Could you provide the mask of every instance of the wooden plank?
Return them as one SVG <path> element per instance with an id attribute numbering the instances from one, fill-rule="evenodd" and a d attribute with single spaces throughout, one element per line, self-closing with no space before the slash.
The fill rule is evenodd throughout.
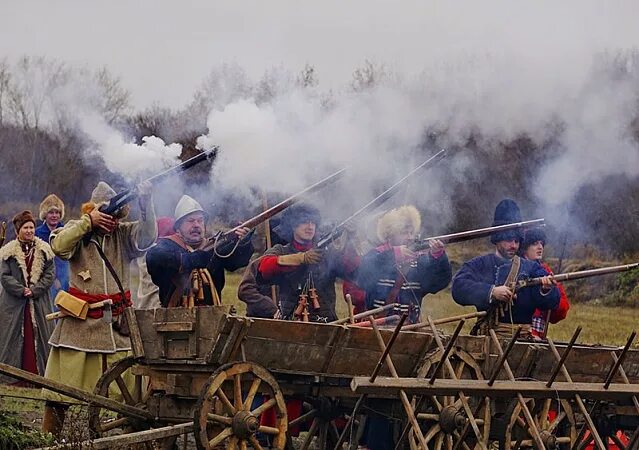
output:
<path id="1" fill-rule="evenodd" d="M 195 322 L 154 322 L 153 325 L 156 331 L 160 333 L 181 332 L 190 332 L 194 331 L 195 327 Z"/>
<path id="2" fill-rule="evenodd" d="M 114 412 L 117 412 L 125 415 L 143 420 L 154 421 L 154 416 L 148 411 L 122 403 L 55 381 L 14 367 L 0 362 L 0 373 L 22 381 L 25 381 L 35 385 L 67 396 L 86 403 L 92 403 Z"/>
<path id="3" fill-rule="evenodd" d="M 326 346 L 330 349 L 322 368 L 322 372 L 326 373 L 329 368 L 342 337 L 348 328 L 345 327 L 338 327 L 334 329 L 334 330 L 330 340 Z"/>
<path id="4" fill-rule="evenodd" d="M 74 448 L 85 450 L 96 450 L 116 448 L 124 448 L 132 444 L 142 443 L 174 436 L 177 436 L 193 432 L 193 422 L 168 426 L 160 428 L 101 438 L 90 441 L 85 441 L 80 443 L 74 444 Z M 68 444 L 43 448 L 35 450 L 52 450 L 64 448 L 68 448 Z"/>
<path id="5" fill-rule="evenodd" d="M 350 388 L 356 393 L 361 394 L 398 395 L 401 390 L 411 394 L 434 395 L 456 395 L 460 390 L 464 391 L 467 395 L 511 398 L 520 393 L 525 397 L 542 398 L 573 398 L 576 392 L 589 399 L 627 400 L 633 395 L 639 395 L 639 384 L 630 385 L 622 383 L 612 383 L 609 389 L 604 389 L 601 383 L 565 382 L 555 382 L 551 388 L 547 388 L 544 381 L 515 381 L 499 380 L 489 387 L 485 380 L 462 380 L 438 379 L 431 385 L 426 379 L 378 377 L 373 384 L 365 377 L 353 377 Z"/>
<path id="6" fill-rule="evenodd" d="M 127 319 L 130 332 L 130 337 L 133 353 L 136 358 L 142 358 L 145 356 L 144 347 L 139 328 L 135 309 L 130 307 L 125 309 L 124 313 Z"/>

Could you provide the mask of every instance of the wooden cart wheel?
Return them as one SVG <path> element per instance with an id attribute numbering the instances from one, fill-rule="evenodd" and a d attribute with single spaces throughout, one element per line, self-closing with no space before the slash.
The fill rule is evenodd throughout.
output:
<path id="1" fill-rule="evenodd" d="M 421 403 L 417 416 L 420 423 L 424 424 L 423 429 L 424 437 L 430 448 L 434 450 L 460 448 L 466 450 L 487 446 L 490 434 L 491 414 L 491 403 L 489 397 L 466 396 L 477 430 L 475 431 L 460 395 L 454 396 L 428 396 L 421 400 L 414 396 L 413 401 L 414 407 Z M 480 366 L 471 355 L 460 349 L 453 349 L 448 357 L 455 373 L 454 377 L 443 367 L 439 373 L 438 378 L 455 379 L 465 379 L 482 380 L 484 377 Z M 441 358 L 441 351 L 436 351 L 427 359 L 419 372 L 418 377 L 429 379 Z M 408 436 L 411 449 L 419 448 L 417 439 L 412 428 Z"/>
<path id="2" fill-rule="evenodd" d="M 309 401 L 312 405 L 311 410 L 304 414 L 294 421 L 289 424 L 289 428 L 304 421 L 310 421 L 312 422 L 299 450 L 307 450 L 311 445 L 313 438 L 317 438 L 316 448 L 333 448 L 339 437 L 340 433 L 335 420 L 342 418 L 341 410 L 335 400 L 325 397 L 318 397 Z"/>
<path id="3" fill-rule="evenodd" d="M 576 440 L 576 424 L 572 409 L 568 400 L 559 400 L 554 398 L 546 399 L 526 399 L 526 403 L 534 419 L 546 449 L 551 450 L 561 448 L 569 449 Z M 518 401 L 513 401 L 507 411 L 504 431 L 500 447 L 504 450 L 509 450 L 534 447 L 534 443 L 521 406 Z"/>
<path id="4" fill-rule="evenodd" d="M 111 397 L 115 394 L 122 398 L 127 405 L 135 406 L 145 410 L 146 394 L 143 388 L 143 380 L 141 376 L 135 376 L 135 388 L 131 391 L 122 378 L 123 373 L 135 365 L 135 359 L 132 357 L 126 357 L 112 364 L 109 368 L 99 379 L 93 393 L 106 397 Z M 94 437 L 99 437 L 111 430 L 118 429 L 127 432 L 147 429 L 150 425 L 139 420 L 119 415 L 107 414 L 108 410 L 93 404 L 89 404 L 88 411 L 89 430 Z"/>
<path id="5" fill-rule="evenodd" d="M 253 363 L 246 362 L 225 364 L 216 370 L 203 387 L 194 412 L 194 432 L 199 450 L 211 450 L 219 448 L 246 450 L 249 445 L 255 450 L 263 449 L 255 435 L 259 432 L 271 437 L 271 448 L 281 450 L 285 448 L 288 425 L 286 405 L 276 380 L 265 368 Z M 276 427 L 260 426 L 260 415 L 271 408 L 275 408 Z M 251 409 L 255 396 L 259 393 L 265 394 L 270 398 L 256 409 Z"/>

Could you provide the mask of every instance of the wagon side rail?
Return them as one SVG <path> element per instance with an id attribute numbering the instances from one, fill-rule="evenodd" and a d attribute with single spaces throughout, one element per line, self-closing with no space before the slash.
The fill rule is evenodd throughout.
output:
<path id="1" fill-rule="evenodd" d="M 46 378 L 0 362 L 0 373 L 18 380 L 24 381 L 32 384 L 72 398 L 85 403 L 98 405 L 113 412 L 119 413 L 134 418 L 152 423 L 156 422 L 154 415 L 143 409 L 135 407 L 98 395 L 52 380 Z"/>

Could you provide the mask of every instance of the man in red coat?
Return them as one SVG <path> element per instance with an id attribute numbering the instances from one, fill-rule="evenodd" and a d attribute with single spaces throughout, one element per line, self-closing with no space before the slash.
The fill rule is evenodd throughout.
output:
<path id="1" fill-rule="evenodd" d="M 563 287 L 560 283 L 556 283 L 560 293 L 560 299 L 559 304 L 555 309 L 549 310 L 544 310 L 536 309 L 533 315 L 531 333 L 532 337 L 538 339 L 545 339 L 547 330 L 548 322 L 554 324 L 566 318 L 570 304 Z M 524 236 L 521 248 L 521 257 L 538 262 L 548 274 L 552 275 L 553 273 L 550 267 L 542 261 L 546 238 L 545 232 L 540 228 L 534 228 L 526 231 Z"/>

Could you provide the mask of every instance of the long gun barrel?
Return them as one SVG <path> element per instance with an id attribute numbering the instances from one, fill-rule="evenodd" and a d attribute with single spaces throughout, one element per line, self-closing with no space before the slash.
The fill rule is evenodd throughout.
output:
<path id="1" fill-rule="evenodd" d="M 266 210 L 235 227 L 211 239 L 202 249 L 209 250 L 214 249 L 220 256 L 231 254 L 238 240 L 235 231 L 241 228 L 253 228 L 281 212 L 298 201 L 304 196 L 314 192 L 336 181 L 342 177 L 347 169 L 342 169 L 329 176 L 313 184 Z"/>
<path id="2" fill-rule="evenodd" d="M 177 173 L 185 171 L 204 161 L 211 160 L 216 157 L 219 148 L 217 146 L 209 150 L 204 151 L 193 157 L 186 160 L 179 164 L 149 178 L 145 180 L 155 184 Z M 127 204 L 134 200 L 139 195 L 136 188 L 123 191 L 111 198 L 108 204 L 102 206 L 99 210 L 105 214 L 114 215 Z"/>
<path id="3" fill-rule="evenodd" d="M 466 231 L 415 240 L 411 248 L 414 250 L 421 250 L 427 248 L 430 240 L 439 240 L 445 243 L 457 243 L 489 236 L 494 233 L 498 232 L 514 230 L 525 228 L 541 227 L 545 226 L 545 218 L 531 220 L 509 224 Z"/>
<path id="4" fill-rule="evenodd" d="M 552 278 L 556 281 L 560 282 L 580 279 L 609 274 L 628 271 L 639 267 L 639 263 L 634 263 L 630 264 L 602 268 L 552 275 Z M 533 278 L 525 280 L 521 280 L 517 282 L 516 288 L 519 289 L 526 287 L 540 285 L 542 278 Z"/>
<path id="5" fill-rule="evenodd" d="M 385 202 L 397 192 L 403 183 L 421 169 L 436 163 L 445 157 L 446 150 L 442 149 L 415 168 L 378 196 L 373 199 L 354 213 L 339 224 L 330 232 L 320 238 L 316 245 L 319 248 L 325 248 L 331 243 L 341 236 L 349 222 L 350 222 L 362 214 L 372 210 Z"/>

